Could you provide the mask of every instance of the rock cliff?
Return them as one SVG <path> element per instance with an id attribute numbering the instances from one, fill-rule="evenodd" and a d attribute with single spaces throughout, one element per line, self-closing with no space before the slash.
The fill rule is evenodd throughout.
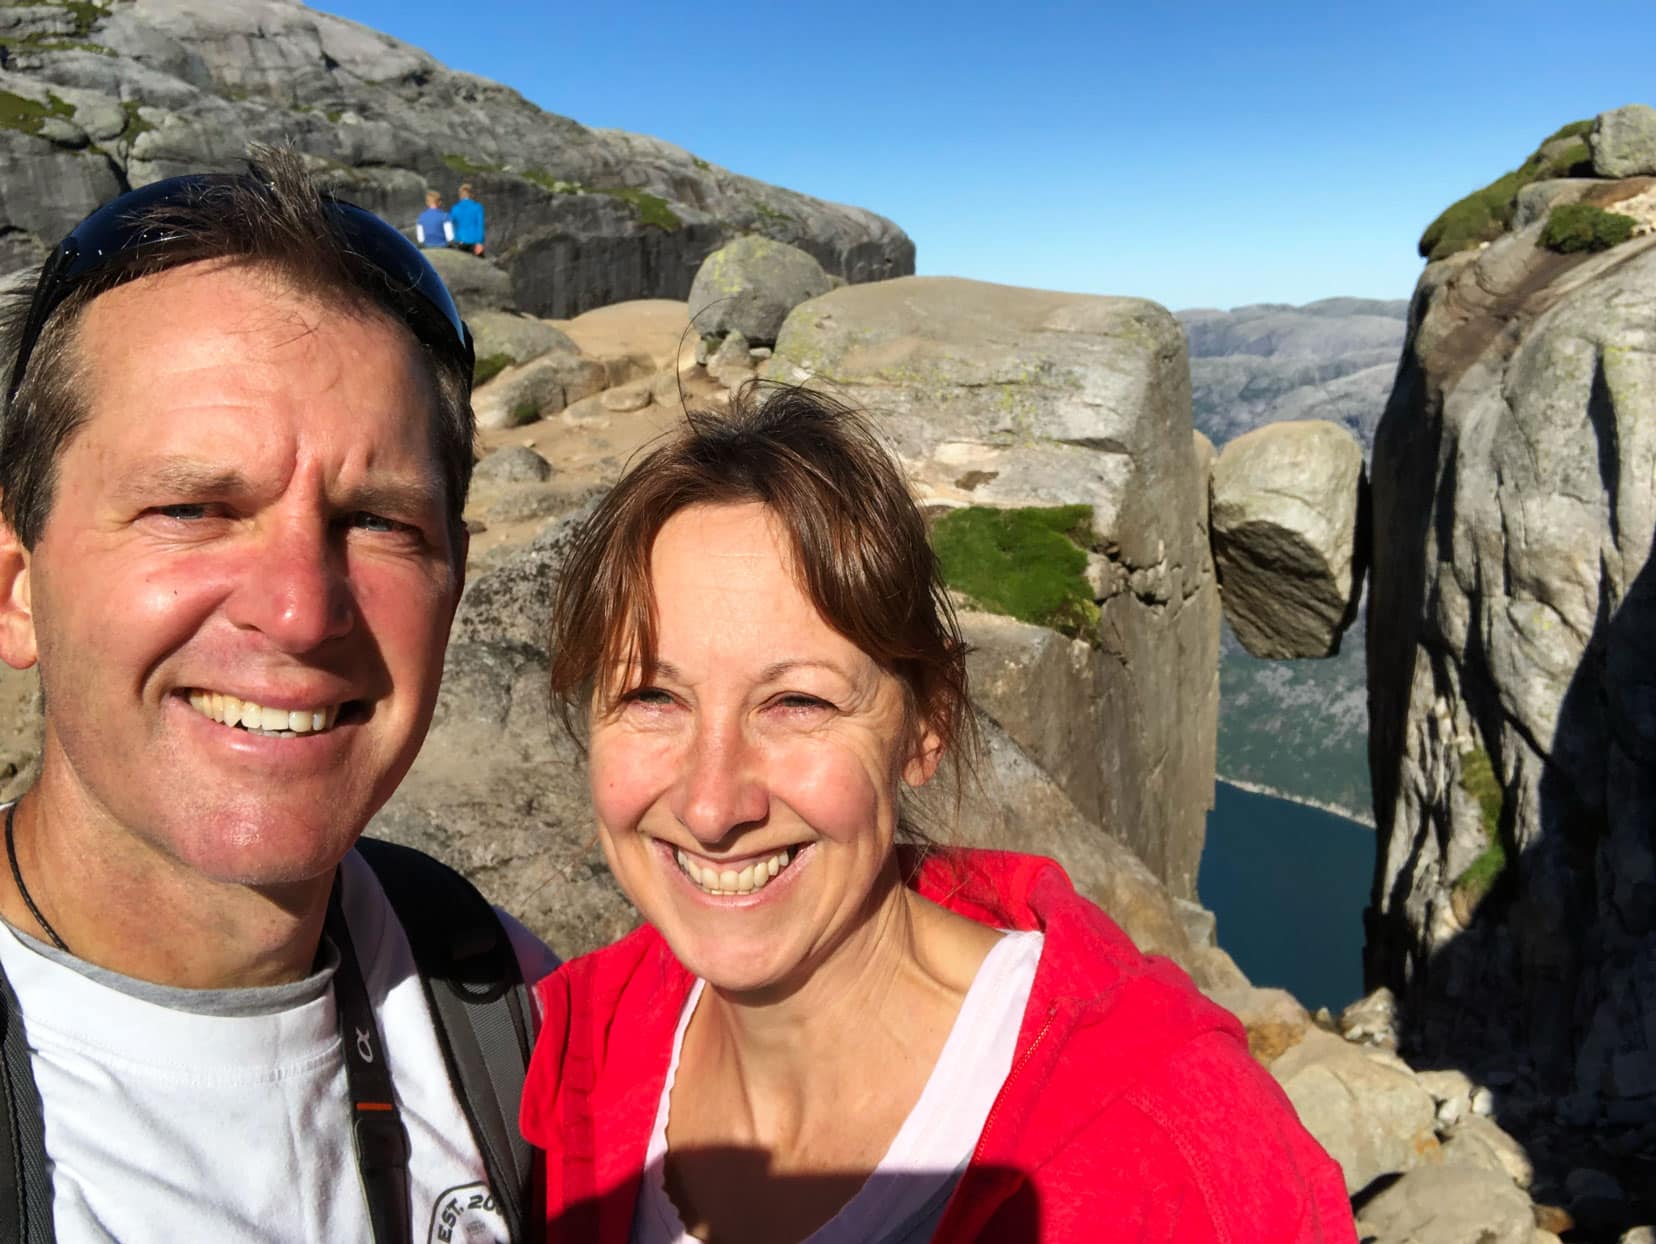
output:
<path id="1" fill-rule="evenodd" d="M 296 0 L 111 0 L 107 3 L 49 1 L 0 7 L 0 275 L 35 262 L 80 216 L 121 189 L 180 172 L 236 167 L 249 140 L 287 142 L 307 154 L 337 192 L 410 228 L 429 185 L 451 199 L 457 182 L 469 180 L 488 210 L 490 248 L 509 272 L 516 303 L 541 315 L 565 316 L 632 297 L 685 297 L 702 258 L 737 235 L 759 234 L 800 247 L 831 273 L 855 283 L 913 272 L 914 243 L 891 222 L 862 209 L 834 205 L 732 173 L 659 139 L 585 126 L 541 110 L 507 87 L 446 68 L 420 50 L 354 23 L 306 8 Z"/>
<path id="2" fill-rule="evenodd" d="M 1429 264 L 1411 304 L 1408 343 L 1373 450 L 1374 554 L 1368 628 L 1372 763 L 1380 848 L 1366 952 L 1370 983 L 1392 985 L 1402 1003 L 1404 1047 L 1422 1059 L 1498 1078 L 1497 1115 L 1523 1135 L 1541 1165 L 1569 1146 L 1570 1128 L 1592 1127 L 1587 1145 L 1632 1163 L 1656 1151 L 1656 572 L 1650 556 L 1656 517 L 1656 241 L 1644 235 L 1601 252 L 1558 253 L 1543 247 L 1544 208 L 1486 245 Z M 1641 184 L 1598 180 L 1596 193 L 1605 204 L 1640 193 Z"/>

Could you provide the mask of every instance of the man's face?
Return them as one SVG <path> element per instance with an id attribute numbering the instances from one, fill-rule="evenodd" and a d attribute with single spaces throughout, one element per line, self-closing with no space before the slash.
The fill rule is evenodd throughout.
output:
<path id="1" fill-rule="evenodd" d="M 127 284 L 98 298 L 86 311 L 78 338 L 90 415 L 61 455 L 53 505 L 14 599 L 26 599 L 29 617 L 1 655 L 17 666 L 38 655 L 46 703 L 45 771 L 48 821 L 63 808 L 132 838 L 208 879 L 247 884 L 293 882 L 326 874 L 410 767 L 429 724 L 461 577 L 431 432 L 436 398 L 410 333 L 384 318 L 345 311 L 292 292 L 260 270 L 201 263 Z"/>

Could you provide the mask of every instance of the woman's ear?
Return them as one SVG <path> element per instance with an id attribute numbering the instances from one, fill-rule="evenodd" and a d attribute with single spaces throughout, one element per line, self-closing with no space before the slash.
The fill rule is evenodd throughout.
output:
<path id="1" fill-rule="evenodd" d="M 35 664 L 38 653 L 32 613 L 31 573 L 32 557 L 8 522 L 0 518 L 0 659 L 15 669 L 25 669 Z"/>
<path id="2" fill-rule="evenodd" d="M 903 778 L 906 784 L 915 788 L 925 785 L 934 775 L 943 757 L 944 749 L 941 737 L 936 731 L 928 727 L 921 727 L 915 745 L 903 769 Z"/>

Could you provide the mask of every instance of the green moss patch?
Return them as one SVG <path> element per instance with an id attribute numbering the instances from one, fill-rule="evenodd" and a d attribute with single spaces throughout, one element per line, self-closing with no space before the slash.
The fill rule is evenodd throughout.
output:
<path id="1" fill-rule="evenodd" d="M 1542 245 L 1556 252 L 1565 253 L 1602 251 L 1628 240 L 1637 222 L 1630 216 L 1605 210 L 1585 203 L 1556 206 L 1549 214 L 1541 238 Z"/>
<path id="2" fill-rule="evenodd" d="M 946 583 L 979 607 L 1090 640 L 1096 638 L 1099 612 L 1085 578 L 1086 546 L 1091 542 L 1091 506 L 1008 508 L 967 507 L 944 514 L 933 526 L 932 539 Z"/>
<path id="3" fill-rule="evenodd" d="M 1562 139 L 1577 137 L 1585 138 L 1592 130 L 1594 123 L 1593 119 L 1585 119 L 1565 124 L 1543 141 L 1543 145 Z"/>
<path id="4" fill-rule="evenodd" d="M 104 4 L 93 3 L 88 0 L 64 0 L 58 5 L 70 13 L 75 23 L 75 34 L 80 35 L 88 34 L 99 20 L 109 14 L 109 7 Z"/>
<path id="5" fill-rule="evenodd" d="M 618 188 L 590 187 L 580 183 L 559 178 L 545 169 L 536 167 L 517 172 L 518 176 L 555 194 L 603 194 L 626 202 L 636 213 L 641 223 L 654 226 L 670 232 L 682 227 L 682 220 L 674 213 L 666 200 L 639 188 L 622 187 Z"/>
<path id="6" fill-rule="evenodd" d="M 472 176 L 503 171 L 499 166 L 478 162 L 462 154 L 447 153 L 442 156 L 443 163 L 455 172 L 463 176 Z"/>
<path id="7" fill-rule="evenodd" d="M 135 139 L 141 134 L 155 128 L 152 124 L 142 118 L 139 111 L 141 106 L 138 101 L 123 101 L 121 107 L 127 119 L 119 138 L 129 142 Z"/>
<path id="8" fill-rule="evenodd" d="M 1500 836 L 1500 826 L 1504 811 L 1505 794 L 1488 753 L 1483 748 L 1475 748 L 1462 757 L 1460 780 L 1461 788 L 1476 801 L 1480 809 L 1481 825 L 1486 844 L 1485 848 L 1453 882 L 1453 888 L 1474 904 L 1489 891 L 1506 868 L 1507 854 Z"/>
<path id="9" fill-rule="evenodd" d="M 473 387 L 479 387 L 486 383 L 515 362 L 513 356 L 502 352 L 476 358 L 474 362 Z"/>
<path id="10" fill-rule="evenodd" d="M 69 119 L 76 113 L 74 107 L 50 92 L 47 102 L 43 103 L 17 95 L 11 92 L 0 90 L 0 128 L 38 135 L 44 121 L 50 117 Z"/>
<path id="11" fill-rule="evenodd" d="M 568 181 L 556 177 L 545 169 L 534 167 L 523 171 L 517 175 L 553 193 L 561 194 L 582 193 L 584 188 L 578 183 Z"/>
<path id="12" fill-rule="evenodd" d="M 1547 156 L 1539 147 L 1521 166 L 1451 205 L 1423 232 L 1418 245 L 1419 253 L 1431 262 L 1500 237 L 1512 224 L 1518 191 L 1532 182 L 1590 172 L 1590 152 L 1583 136 L 1591 127 L 1592 121 L 1578 121 L 1565 126 L 1542 142 L 1541 149 L 1563 138 L 1578 140 Z"/>
<path id="13" fill-rule="evenodd" d="M 598 193 L 606 194 L 626 202 L 633 208 L 642 224 L 657 227 L 669 232 L 676 230 L 682 226 L 682 220 L 673 212 L 665 199 L 638 188 L 618 188 L 614 189 L 598 189 Z"/>
<path id="14" fill-rule="evenodd" d="M 98 21 L 107 16 L 110 11 L 106 4 L 93 3 L 88 0 L 59 0 L 54 6 L 68 13 L 72 23 L 72 30 L 68 36 L 39 34 L 23 35 L 12 34 L 0 39 L 0 47 L 4 47 L 8 53 L 46 52 L 70 50 L 88 51 L 102 55 L 115 55 L 111 49 L 86 39 Z M 36 0 L 37 3 L 51 3 L 51 0 Z"/>

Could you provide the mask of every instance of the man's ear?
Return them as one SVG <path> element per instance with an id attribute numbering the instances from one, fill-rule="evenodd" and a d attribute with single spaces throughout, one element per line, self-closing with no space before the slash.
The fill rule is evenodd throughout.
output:
<path id="1" fill-rule="evenodd" d="M 38 654 L 32 610 L 31 574 L 32 557 L 8 522 L 0 518 L 0 659 L 15 669 L 25 669 L 35 664 Z"/>

